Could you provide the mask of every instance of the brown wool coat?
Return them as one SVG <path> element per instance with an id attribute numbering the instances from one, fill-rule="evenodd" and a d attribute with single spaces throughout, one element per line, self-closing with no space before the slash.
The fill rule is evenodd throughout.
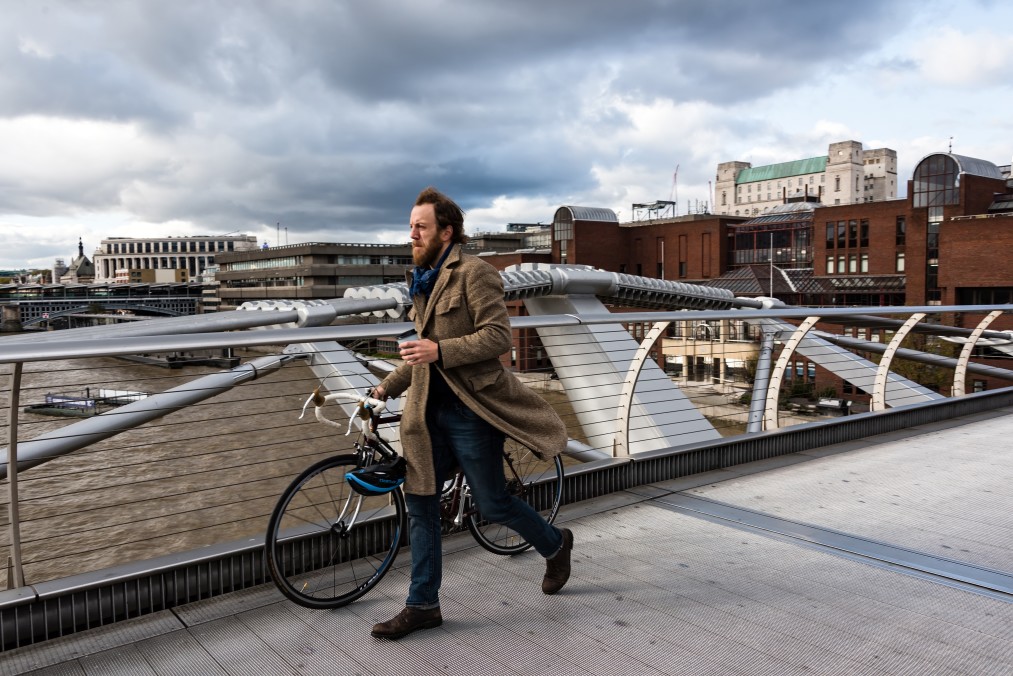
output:
<path id="1" fill-rule="evenodd" d="M 442 360 L 441 372 L 449 386 L 469 409 L 511 438 L 515 439 L 543 457 L 552 457 L 562 452 L 567 442 L 566 427 L 553 409 L 539 396 L 520 382 L 513 373 L 504 368 L 498 358 L 512 347 L 512 338 L 501 277 L 494 267 L 474 256 L 461 253 L 460 245 L 454 245 L 441 270 L 429 299 L 417 295 L 413 309 L 416 333 L 439 344 Z M 400 433 L 408 468 L 404 489 L 411 494 L 430 495 L 437 491 L 431 444 L 425 419 L 431 366 L 402 364 L 381 383 L 388 397 L 397 397 L 407 390 L 403 409 Z"/>

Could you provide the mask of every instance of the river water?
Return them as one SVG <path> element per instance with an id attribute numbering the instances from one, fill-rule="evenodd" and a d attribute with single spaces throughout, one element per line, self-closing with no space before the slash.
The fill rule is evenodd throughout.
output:
<path id="1" fill-rule="evenodd" d="M 309 368 L 297 362 L 211 399 L 18 474 L 22 551 L 26 582 L 36 583 L 124 563 L 251 537 L 262 537 L 276 499 L 296 474 L 320 458 L 350 449 L 351 439 L 311 419 L 298 420 L 299 410 L 317 382 Z M 176 387 L 219 368 L 191 367 L 172 370 L 110 358 L 25 364 L 20 395 L 20 408 L 45 401 L 45 393 L 76 394 L 99 388 L 155 393 Z M 20 412 L 19 437 L 21 443 L 57 429 L 73 433 L 74 419 Z M 7 446 L 11 366 L 0 365 L 0 447 Z M 1 482 L 0 553 L 9 551 L 7 481 Z M 562 393 L 541 392 L 558 409 L 569 409 Z M 6 571 L 0 565 L 0 579 L 6 587 Z"/>

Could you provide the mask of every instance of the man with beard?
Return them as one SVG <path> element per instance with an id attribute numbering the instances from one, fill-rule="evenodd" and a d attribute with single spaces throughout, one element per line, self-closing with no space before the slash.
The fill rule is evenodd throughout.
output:
<path id="1" fill-rule="evenodd" d="M 542 590 L 546 595 L 558 592 L 569 578 L 573 532 L 555 528 L 523 501 L 507 493 L 502 458 L 505 436 L 515 439 L 545 459 L 561 453 L 567 441 L 565 426 L 552 408 L 502 366 L 499 357 L 510 349 L 512 341 L 501 276 L 495 268 L 475 256 L 464 254 L 464 213 L 450 198 L 429 187 L 420 193 L 411 212 L 410 224 L 415 270 L 407 275 L 414 306 L 408 315 L 413 318 L 418 339 L 401 342 L 400 353 L 405 362 L 373 390 L 376 398 L 397 397 L 407 389 L 401 424 L 401 438 L 407 464 L 405 491 L 408 510 L 412 560 L 411 583 L 405 607 L 394 619 L 373 626 L 374 637 L 397 639 L 417 630 L 442 625 L 439 597 L 442 575 L 439 488 L 456 465 L 463 469 L 480 513 L 487 519 L 508 526 L 527 540 L 547 560 Z"/>

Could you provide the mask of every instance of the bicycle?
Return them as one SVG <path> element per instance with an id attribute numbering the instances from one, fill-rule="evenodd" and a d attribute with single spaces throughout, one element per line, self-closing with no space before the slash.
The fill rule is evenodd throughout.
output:
<path id="1" fill-rule="evenodd" d="M 346 477 L 350 472 L 398 460 L 398 452 L 376 432 L 380 425 L 399 421 L 401 416 L 381 416 L 385 402 L 344 391 L 323 395 L 316 390 L 303 407 L 303 412 L 313 402 L 316 420 L 331 426 L 343 427 L 323 414 L 323 405 L 334 400 L 356 403 L 345 435 L 350 434 L 355 421 L 360 431 L 353 445 L 354 453 L 337 455 L 318 462 L 304 470 L 281 495 L 268 523 L 265 552 L 270 575 L 281 592 L 292 601 L 307 608 L 324 609 L 345 606 L 369 592 L 390 569 L 400 549 L 407 527 L 405 499 L 400 485 L 381 495 L 364 495 L 353 489 Z M 559 455 L 549 461 L 541 460 L 525 447 L 511 443 L 504 447 L 504 466 L 508 492 L 525 500 L 551 524 L 557 515 L 562 496 L 563 466 Z M 477 542 L 490 552 L 512 556 L 531 546 L 510 528 L 484 520 L 474 506 L 465 476 L 459 471 L 442 486 L 441 515 L 447 532 L 466 526 Z"/>

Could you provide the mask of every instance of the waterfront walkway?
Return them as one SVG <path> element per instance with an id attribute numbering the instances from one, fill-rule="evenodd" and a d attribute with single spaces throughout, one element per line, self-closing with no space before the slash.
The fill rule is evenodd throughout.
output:
<path id="1" fill-rule="evenodd" d="M 565 508 L 561 517 L 576 535 L 573 578 L 557 597 L 540 594 L 541 561 L 533 552 L 512 558 L 491 556 L 465 535 L 446 540 L 443 626 L 391 643 L 370 638 L 369 628 L 399 610 L 407 591 L 407 557 L 368 597 L 337 611 L 308 611 L 283 600 L 269 585 L 1 654 L 0 673 L 79 674 L 738 674 L 1013 674 L 1013 409 L 1004 409 L 632 490 Z"/>

